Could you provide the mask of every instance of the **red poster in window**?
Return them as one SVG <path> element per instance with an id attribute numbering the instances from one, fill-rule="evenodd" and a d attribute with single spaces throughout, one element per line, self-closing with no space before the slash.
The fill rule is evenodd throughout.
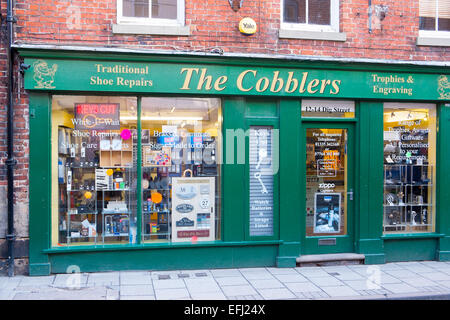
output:
<path id="1" fill-rule="evenodd" d="M 76 103 L 74 109 L 75 116 L 72 120 L 76 130 L 120 130 L 120 104 L 114 103 Z"/>

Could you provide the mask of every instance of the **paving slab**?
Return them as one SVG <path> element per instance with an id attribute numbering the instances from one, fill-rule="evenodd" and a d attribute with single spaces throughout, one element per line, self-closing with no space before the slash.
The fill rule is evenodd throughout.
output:
<path id="1" fill-rule="evenodd" d="M 274 289 L 259 289 L 257 290 L 262 297 L 267 300 L 271 300 L 278 299 L 276 300 L 288 299 L 292 299 L 296 298 L 296 297 L 292 292 L 285 288 L 278 288 Z"/>
<path id="2" fill-rule="evenodd" d="M 185 288 L 186 286 L 184 281 L 182 280 L 184 279 L 168 279 L 166 280 L 153 280 L 153 285 L 155 290 L 158 289 L 168 289 Z"/>
<path id="3" fill-rule="evenodd" d="M 192 299 L 197 300 L 227 300 L 227 297 L 223 294 L 224 293 L 220 291 L 218 292 L 190 292 Z"/>
<path id="4" fill-rule="evenodd" d="M 227 296 L 235 296 L 250 295 L 254 295 L 258 294 L 254 288 L 250 285 L 234 285 L 232 286 L 223 286 L 222 289 L 223 293 Z"/>
<path id="5" fill-rule="evenodd" d="M 421 274 L 423 277 L 433 281 L 449 281 L 450 279 L 450 275 L 442 272 L 436 271 L 437 272 L 429 273 L 425 273 Z"/>
<path id="6" fill-rule="evenodd" d="M 296 268 L 296 271 L 300 274 L 308 278 L 315 277 L 320 277 L 329 276 L 329 274 L 327 272 L 320 268 L 314 267 L 299 267 L 301 268 Z"/>
<path id="7" fill-rule="evenodd" d="M 439 285 L 435 282 L 429 279 L 422 277 L 416 277 L 414 278 L 406 278 L 402 279 L 403 282 L 414 287 L 419 287 L 417 288 L 424 287 L 435 286 Z"/>
<path id="8" fill-rule="evenodd" d="M 294 293 L 303 293 L 318 292 L 322 291 L 320 288 L 312 283 L 308 282 L 309 283 L 300 282 L 302 283 L 285 283 L 285 285 L 288 289 Z"/>
<path id="9" fill-rule="evenodd" d="M 268 267 L 270 268 L 266 268 L 271 274 L 276 276 L 277 275 L 295 275 L 299 273 L 294 269 L 296 268 L 274 268 Z"/>
<path id="10" fill-rule="evenodd" d="M 362 280 L 367 278 L 357 273 L 352 271 L 347 271 L 349 272 L 336 272 L 329 275 L 331 275 L 340 280 Z"/>
<path id="11" fill-rule="evenodd" d="M 215 278 L 215 279 L 220 286 L 239 285 L 245 285 L 249 284 L 249 283 L 245 277 L 241 275 L 242 276 L 229 277 L 225 277 Z"/>
<path id="12" fill-rule="evenodd" d="M 120 283 L 120 276 L 119 272 L 113 272 L 109 273 L 90 273 L 88 277 L 87 285 L 90 286 L 90 285 L 97 286 L 115 285 L 119 285 Z"/>
<path id="13" fill-rule="evenodd" d="M 156 300 L 156 297 L 154 296 L 138 296 L 135 295 L 131 296 L 120 296 L 119 299 L 122 300 Z"/>
<path id="14" fill-rule="evenodd" d="M 81 290 L 67 290 L 59 289 L 45 290 L 41 290 L 37 292 L 17 292 L 14 296 L 13 300 L 106 300 L 107 294 L 107 289 L 99 287 L 94 287 L 92 288 L 88 288 Z"/>
<path id="15" fill-rule="evenodd" d="M 193 279 L 187 278 L 189 279 L 184 279 L 184 281 L 188 290 L 191 294 L 194 293 L 205 293 L 220 292 L 220 288 L 215 279 L 211 278 L 197 278 Z"/>
<path id="16" fill-rule="evenodd" d="M 335 286 L 342 286 L 345 284 L 344 283 L 337 279 L 331 276 L 327 276 L 329 277 L 314 277 L 310 278 L 310 281 L 316 285 L 320 287 Z"/>
<path id="17" fill-rule="evenodd" d="M 242 276 L 241 272 L 237 269 L 212 269 L 211 272 L 212 276 L 213 276 L 216 278 L 223 277 Z"/>
<path id="18" fill-rule="evenodd" d="M 22 276 L 8 277 L 4 276 L 0 276 L 0 290 L 2 289 L 7 290 L 11 290 L 17 287 L 20 283 L 24 277 Z"/>
<path id="19" fill-rule="evenodd" d="M 346 285 L 350 287 L 354 290 L 359 291 L 365 291 L 376 290 L 381 289 L 381 285 L 379 284 L 374 283 L 365 279 L 363 280 L 347 280 L 342 282 Z"/>
<path id="20" fill-rule="evenodd" d="M 337 297 L 356 296 L 360 296 L 360 294 L 356 291 L 349 287 L 345 286 L 331 286 L 327 287 L 323 287 L 322 289 L 325 293 L 331 297 Z"/>
<path id="21" fill-rule="evenodd" d="M 123 296 L 128 295 L 132 295 L 145 296 L 154 295 L 154 289 L 152 285 L 121 285 L 120 288 L 120 295 Z"/>
<path id="22" fill-rule="evenodd" d="M 268 271 L 265 269 L 256 269 L 254 270 L 240 270 L 240 271 L 244 277 L 248 280 L 262 280 L 267 279 L 265 280 L 271 279 L 275 279 L 273 275 Z"/>
<path id="23" fill-rule="evenodd" d="M 60 274 L 56 275 L 52 285 L 50 286 L 61 288 L 77 288 L 84 287 L 87 285 L 88 277 L 90 277 L 86 274 L 77 273 L 73 274 Z"/>
<path id="24" fill-rule="evenodd" d="M 387 274 L 399 279 L 406 278 L 413 278 L 418 276 L 418 274 L 409 270 L 405 269 L 401 269 L 403 270 L 391 270 L 383 271 Z"/>
<path id="25" fill-rule="evenodd" d="M 274 277 L 280 281 L 284 283 L 289 282 L 308 282 L 309 280 L 305 277 L 296 272 L 296 274 L 275 274 Z"/>
<path id="26" fill-rule="evenodd" d="M 155 295 L 157 300 L 173 300 L 177 299 L 186 300 L 191 298 L 189 293 L 187 289 L 185 288 L 171 288 L 169 289 L 155 289 Z"/>
<path id="27" fill-rule="evenodd" d="M 419 289 L 415 288 L 412 286 L 405 283 L 395 283 L 391 284 L 383 284 L 382 287 L 387 290 L 395 294 L 406 293 L 416 293 L 420 291 Z"/>
<path id="28" fill-rule="evenodd" d="M 284 288 L 284 285 L 279 281 L 275 279 L 258 279 L 256 280 L 251 280 L 249 281 L 252 286 L 256 289 L 269 289 L 280 288 Z"/>
<path id="29" fill-rule="evenodd" d="M 372 280 L 372 282 L 378 282 L 378 279 L 380 284 L 387 284 L 398 283 L 402 283 L 402 280 L 386 273 L 382 272 L 378 273 L 380 274 L 373 274 L 371 278 Z M 378 278 L 379 276 L 379 280 Z"/>
<path id="30" fill-rule="evenodd" d="M 33 277 L 23 277 L 18 286 L 20 287 L 27 286 L 46 286 L 51 285 L 54 281 L 55 277 L 53 274 L 53 276 Z"/>
<path id="31" fill-rule="evenodd" d="M 149 272 L 120 272 L 120 285 L 143 285 L 147 284 L 148 285 L 152 284 L 152 279 Z"/>

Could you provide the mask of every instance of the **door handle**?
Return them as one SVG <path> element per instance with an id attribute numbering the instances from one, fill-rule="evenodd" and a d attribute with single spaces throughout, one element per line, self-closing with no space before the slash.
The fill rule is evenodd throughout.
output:
<path id="1" fill-rule="evenodd" d="M 350 189 L 349 193 L 348 191 L 347 193 L 349 197 L 349 200 L 353 200 L 353 189 Z"/>

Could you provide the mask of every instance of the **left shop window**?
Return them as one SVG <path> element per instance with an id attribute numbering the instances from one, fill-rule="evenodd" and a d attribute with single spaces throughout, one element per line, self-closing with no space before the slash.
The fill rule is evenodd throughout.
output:
<path id="1" fill-rule="evenodd" d="M 137 127 L 137 99 L 132 97 L 80 96 L 70 96 L 54 95 L 52 99 L 52 165 L 52 208 L 52 246 L 105 244 L 120 243 L 134 243 L 136 239 L 136 142 L 134 138 Z"/>

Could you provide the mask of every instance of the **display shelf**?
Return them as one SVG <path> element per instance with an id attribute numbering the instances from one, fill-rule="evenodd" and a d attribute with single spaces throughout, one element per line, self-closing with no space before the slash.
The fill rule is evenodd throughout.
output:
<path id="1" fill-rule="evenodd" d="M 384 199 L 383 208 L 384 212 L 383 229 L 387 232 L 418 232 L 427 231 L 432 224 L 431 222 L 434 205 L 432 190 L 433 183 L 432 179 L 433 175 L 433 166 L 428 164 L 421 165 L 405 164 L 384 164 Z"/>

